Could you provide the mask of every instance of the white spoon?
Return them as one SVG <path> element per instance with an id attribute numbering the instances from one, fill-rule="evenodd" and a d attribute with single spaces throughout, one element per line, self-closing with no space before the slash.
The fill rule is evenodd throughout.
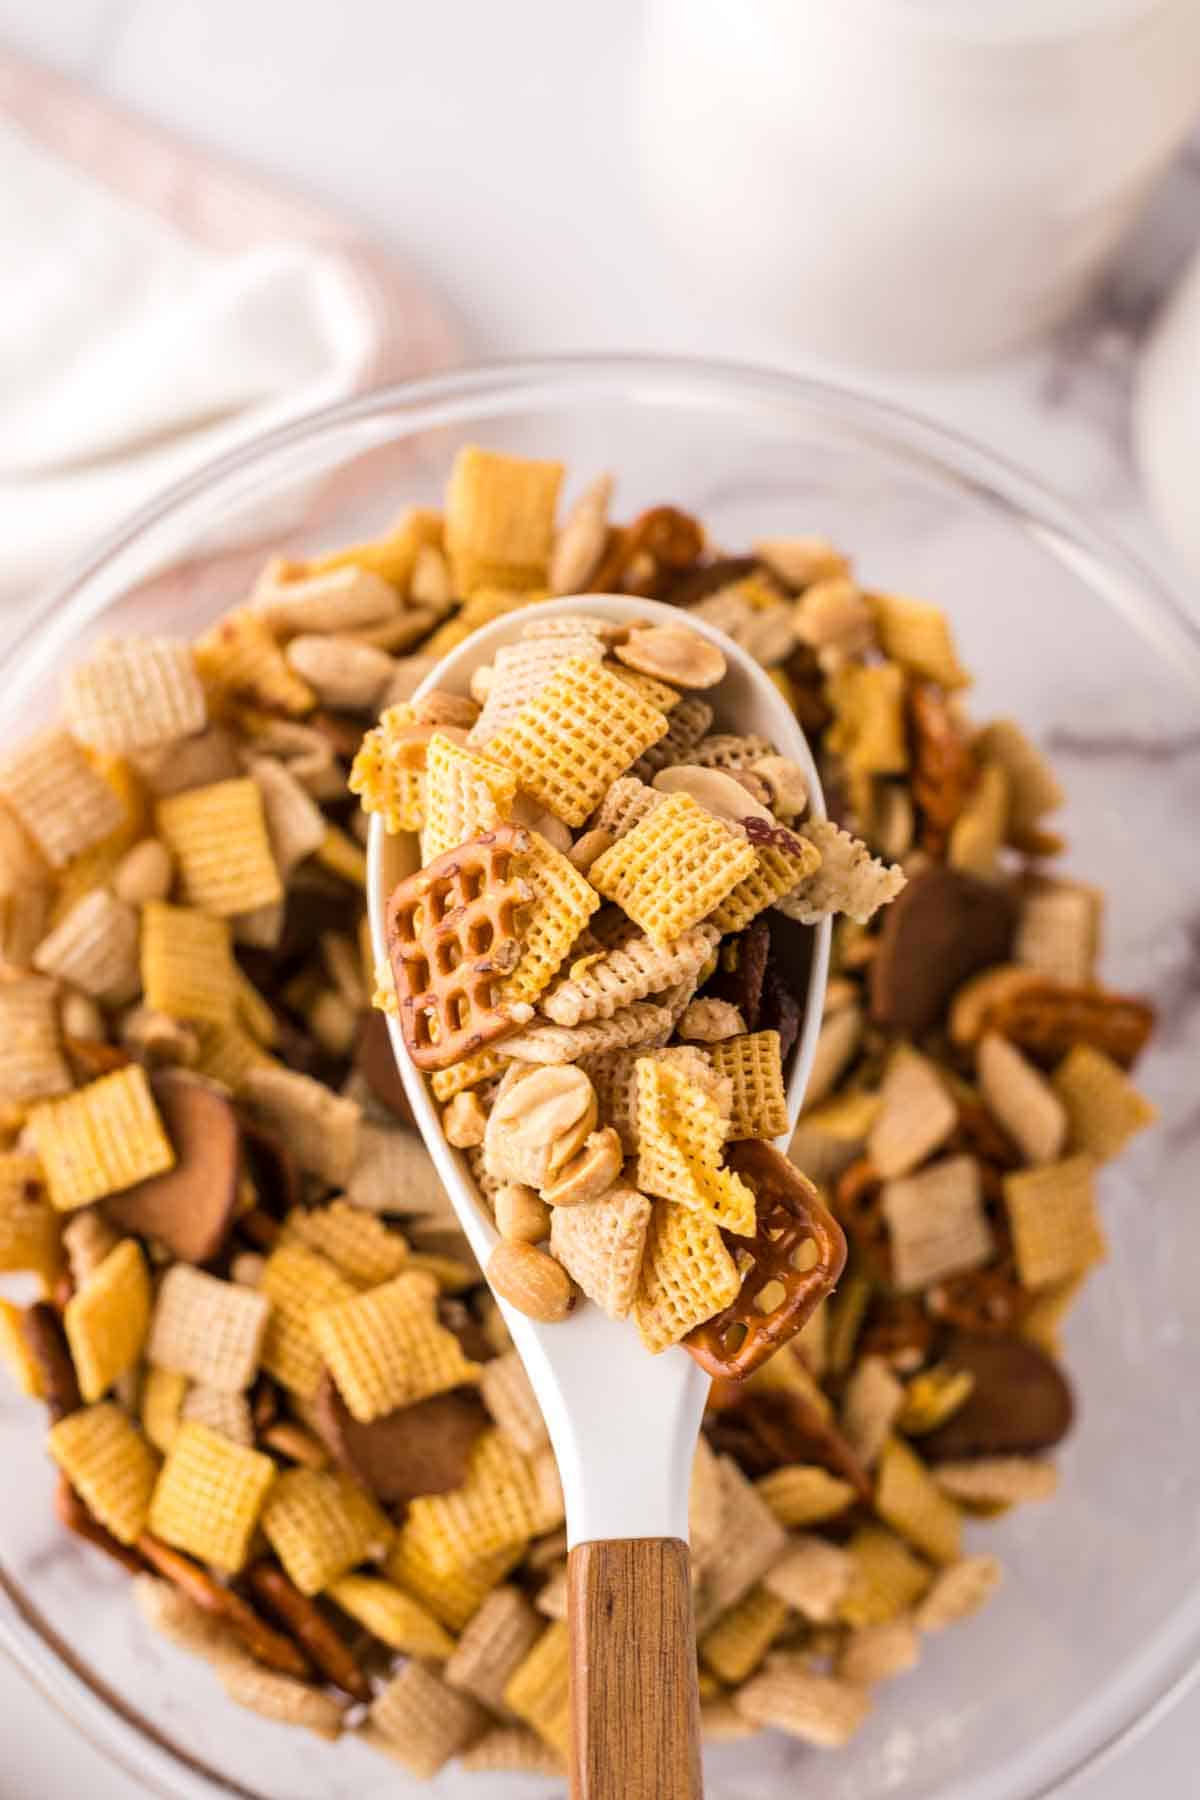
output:
<path id="1" fill-rule="evenodd" d="M 681 1347 L 651 1357 L 630 1320 L 613 1321 L 588 1302 L 560 1324 L 538 1324 L 499 1299 L 501 1311 L 536 1392 L 557 1458 L 566 1504 L 572 1644 L 572 1794 L 575 1800 L 699 1800 L 701 1789 L 695 1655 L 687 1545 L 690 1472 L 710 1379 Z M 759 733 L 804 769 L 814 816 L 824 817 L 823 795 L 809 747 L 791 711 L 762 668 L 722 633 L 689 614 L 689 626 L 718 645 L 727 660 L 727 674 L 713 696 L 720 729 Z M 470 674 L 539 617 L 582 612 L 621 622 L 637 619 L 679 625 L 679 610 L 637 597 L 588 595 L 552 600 L 495 620 L 448 654 L 417 689 L 467 693 Z M 392 1042 L 414 1119 L 482 1269 L 499 1239 L 462 1155 L 447 1144 L 425 1079 L 408 1057 L 398 1025 L 389 1019 Z M 385 913 L 394 885 L 420 865 L 415 835 L 388 836 L 377 816 L 371 823 L 368 863 L 370 920 L 376 957 L 386 959 Z M 828 919 L 815 927 L 805 1014 L 788 1087 L 789 1120 L 795 1125 L 814 1055 L 828 968 L 831 929 Z"/>

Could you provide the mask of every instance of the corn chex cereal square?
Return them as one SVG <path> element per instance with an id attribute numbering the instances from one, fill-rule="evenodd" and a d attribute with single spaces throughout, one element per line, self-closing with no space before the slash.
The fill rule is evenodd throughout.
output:
<path id="1" fill-rule="evenodd" d="M 431 1780 L 455 1755 L 480 1736 L 487 1725 L 486 1711 L 467 1695 L 450 1688 L 430 1670 L 415 1661 L 408 1664 L 376 1696 L 371 1708 L 371 1722 L 391 1748 L 391 1754 L 418 1780 Z"/>
<path id="2" fill-rule="evenodd" d="M 42 1396 L 43 1386 L 41 1372 L 28 1346 L 23 1329 L 24 1309 L 10 1301 L 0 1298 L 0 1364 L 7 1368 L 19 1391 L 27 1397 L 38 1398 Z"/>
<path id="3" fill-rule="evenodd" d="M 275 1465 L 268 1456 L 234 1443 L 194 1421 L 180 1426 L 155 1487 L 149 1515 L 150 1530 L 164 1542 L 228 1573 L 237 1573 L 244 1565 L 266 1496 L 277 1475 Z"/>
<path id="4" fill-rule="evenodd" d="M 1133 1085 L 1118 1064 L 1100 1050 L 1081 1044 L 1072 1049 L 1055 1071 L 1051 1082 L 1066 1110 L 1071 1147 L 1104 1160 L 1117 1156 L 1137 1132 L 1156 1122 L 1158 1110 Z"/>
<path id="5" fill-rule="evenodd" d="M 122 1543 L 131 1544 L 145 1528 L 158 1473 L 158 1460 L 149 1444 L 124 1412 L 112 1402 L 101 1402 L 68 1415 L 54 1426 L 47 1437 L 48 1452 L 98 1522 Z"/>
<path id="6" fill-rule="evenodd" d="M 43 1167 L 51 1203 L 60 1211 L 70 1211 L 174 1167 L 175 1154 L 165 1132 L 144 1070 L 136 1064 L 103 1077 L 63 1099 L 44 1102 L 34 1107 L 29 1116 L 29 1130 Z"/>
<path id="7" fill-rule="evenodd" d="M 53 982 L 32 976 L 0 980 L 0 1094 L 10 1101 L 37 1100 L 65 1093 L 71 1088 L 71 1077 L 61 1045 L 56 991 Z"/>
<path id="8" fill-rule="evenodd" d="M 855 1628 L 887 1622 L 908 1612 L 929 1587 L 933 1575 L 929 1565 L 913 1553 L 899 1536 L 884 1525 L 862 1525 L 853 1534 L 845 1546 L 856 1567 L 839 1609 L 840 1620 Z"/>
<path id="9" fill-rule="evenodd" d="M 408 1242 L 397 1232 L 389 1229 L 378 1217 L 340 1198 L 321 1208 L 295 1208 L 286 1218 L 279 1242 L 299 1242 L 329 1259 L 352 1283 L 364 1287 L 376 1286 L 399 1274 L 410 1256 Z"/>
<path id="10" fill-rule="evenodd" d="M 525 640 L 497 649 L 483 707 L 469 734 L 469 743 L 485 747 L 496 734 L 510 725 L 525 704 L 536 695 L 548 679 L 566 661 L 575 655 L 596 665 L 603 660 L 603 645 L 593 632 L 583 627 L 565 633 Z"/>
<path id="11" fill-rule="evenodd" d="M 505 1578 L 520 1559 L 524 1549 L 523 1544 L 488 1558 L 482 1558 L 454 1570 L 448 1575 L 436 1568 L 430 1559 L 426 1533 L 415 1533 L 407 1521 L 398 1534 L 385 1564 L 386 1574 L 407 1592 L 416 1598 L 452 1632 L 462 1631 L 489 1595 Z"/>
<path id="12" fill-rule="evenodd" d="M 673 793 L 598 859 L 589 872 L 591 883 L 602 895 L 618 904 L 655 943 L 666 944 L 709 915 L 735 886 L 756 868 L 756 852 L 750 843 L 708 812 L 688 794 Z"/>
<path id="13" fill-rule="evenodd" d="M 628 1316 L 636 1297 L 652 1208 L 652 1200 L 634 1188 L 620 1183 L 600 1198 L 573 1206 L 552 1209 L 550 1250 L 592 1301 L 613 1319 Z"/>
<path id="14" fill-rule="evenodd" d="M 383 1285 L 312 1312 L 310 1321 L 313 1339 L 353 1417 L 363 1424 L 385 1413 L 477 1378 L 478 1365 L 465 1358 L 458 1339 L 437 1320 L 434 1284 L 423 1274 L 402 1274 Z"/>
<path id="15" fill-rule="evenodd" d="M 934 682 L 948 690 L 970 685 L 970 676 L 958 661 L 948 619 L 940 609 L 930 604 L 897 595 L 881 593 L 869 595 L 869 601 L 880 646 L 887 657 L 921 679 Z"/>
<path id="16" fill-rule="evenodd" d="M 326 1471 L 297 1467 L 278 1474 L 261 1514 L 261 1528 L 297 1589 L 310 1596 L 323 1590 L 367 1558 L 377 1541 L 370 1517 L 348 1504 L 347 1479 Z"/>
<path id="17" fill-rule="evenodd" d="M 415 710 L 408 702 L 400 702 L 384 711 L 377 726 L 365 734 L 347 780 L 350 791 L 359 797 L 364 812 L 380 815 L 389 834 L 419 830 L 424 822 L 423 770 L 412 766 L 400 754 L 401 734 L 412 729 L 416 722 Z"/>
<path id="18" fill-rule="evenodd" d="M 489 740 L 488 753 L 514 770 L 520 785 L 572 827 L 579 827 L 597 806 L 615 779 L 668 730 L 668 718 L 601 666 L 578 656 L 565 661 L 534 697 L 524 705 L 508 727 Z"/>
<path id="19" fill-rule="evenodd" d="M 745 1681 L 761 1663 L 771 1645 L 782 1633 L 790 1616 L 789 1606 L 760 1585 L 755 1587 L 716 1621 L 705 1633 L 698 1648 L 702 1661 L 719 1679 L 731 1685 Z"/>
<path id="20" fill-rule="evenodd" d="M 518 1354 L 513 1349 L 484 1363 L 480 1379 L 481 1398 L 496 1424 L 524 1455 L 532 1456 L 549 1443 L 548 1432 L 530 1379 Z"/>
<path id="21" fill-rule="evenodd" d="M 563 1756 L 567 1755 L 569 1734 L 569 1706 L 568 1683 L 569 1653 L 568 1627 L 563 1621 L 555 1621 L 549 1626 L 510 1677 L 504 1691 L 505 1705 Z"/>
<path id="22" fill-rule="evenodd" d="M 189 1388 L 180 1415 L 180 1422 L 197 1422 L 238 1444 L 248 1447 L 254 1447 L 255 1433 L 250 1405 L 246 1393 L 193 1383 Z"/>
<path id="23" fill-rule="evenodd" d="M 220 1026 L 232 1024 L 237 984 L 228 922 L 195 909 L 152 900 L 142 910 L 141 977 L 146 1006 L 176 1019 L 203 1021 Z"/>
<path id="24" fill-rule="evenodd" d="M 756 863 L 754 870 L 740 881 L 712 912 L 712 922 L 724 935 L 742 931 L 751 921 L 813 873 L 820 866 L 820 853 L 809 840 L 794 835 L 788 848 L 778 845 L 755 845 Z"/>
<path id="25" fill-rule="evenodd" d="M 118 829 L 125 813 L 115 790 L 89 763 L 80 748 L 64 729 L 53 727 L 34 736 L 0 760 L 0 793 L 52 866 L 59 868 Z"/>
<path id="26" fill-rule="evenodd" d="M 96 1401 L 139 1359 L 149 1326 L 151 1297 L 149 1278 L 142 1250 L 135 1240 L 127 1238 L 118 1243 L 76 1291 L 64 1309 L 63 1322 L 84 1401 Z"/>
<path id="27" fill-rule="evenodd" d="M 270 847 L 261 793 L 255 781 L 247 776 L 192 789 L 159 801 L 155 813 L 158 833 L 176 858 L 184 899 L 204 911 L 223 918 L 280 902 L 284 891 Z"/>
<path id="28" fill-rule="evenodd" d="M 1025 1287 L 1040 1287 L 1089 1268 L 1106 1256 L 1106 1245 L 1098 1214 L 1095 1190 L 1095 1161 L 1090 1155 L 1080 1154 L 1056 1163 L 1004 1176 L 1004 1190 L 1019 1278 Z"/>
<path id="29" fill-rule="evenodd" d="M 168 637 L 138 637 L 107 642 L 66 674 L 63 685 L 63 710 L 74 738 L 99 750 L 120 753 L 152 748 L 202 730 L 206 720 L 205 696 L 188 642 Z"/>
<path id="30" fill-rule="evenodd" d="M 520 911 L 520 958 L 514 971 L 502 983 L 502 999 L 508 1003 L 533 1001 L 546 989 L 588 920 L 600 906 L 600 899 L 588 881 L 564 856 L 535 831 L 529 831 L 530 847 L 516 863 L 516 873 L 532 887 L 532 898 Z"/>
<path id="31" fill-rule="evenodd" d="M 181 1421 L 182 1411 L 189 1387 L 187 1376 L 148 1365 L 142 1382 L 139 1410 L 143 1430 L 154 1447 L 165 1455 L 170 1450 Z"/>
<path id="32" fill-rule="evenodd" d="M 446 1493 L 420 1497 L 411 1501 L 406 1529 L 422 1543 L 433 1567 L 447 1576 L 482 1559 L 522 1548 L 538 1529 L 538 1498 L 532 1465 L 499 1430 L 489 1430 L 478 1439 L 471 1453 L 466 1480 L 459 1488 Z"/>
<path id="33" fill-rule="evenodd" d="M 733 1702 L 740 1713 L 760 1727 L 771 1726 L 812 1745 L 830 1750 L 845 1746 L 864 1724 L 872 1706 L 869 1690 L 833 1676 L 814 1673 L 804 1655 L 772 1658 L 769 1666 L 738 1691 Z"/>
<path id="34" fill-rule="evenodd" d="M 921 1459 L 908 1446 L 894 1437 L 887 1443 L 880 1458 L 876 1480 L 875 1508 L 881 1518 L 929 1559 L 939 1564 L 951 1564 L 960 1556 L 962 1544 L 962 1517 L 957 1507 L 943 1493 Z"/>
<path id="35" fill-rule="evenodd" d="M 558 461 L 525 459 L 466 445 L 456 456 L 446 490 L 444 540 L 455 592 L 468 596 L 485 583 L 511 589 L 540 585 L 545 581 L 553 543 L 556 509 L 564 467 Z"/>
<path id="36" fill-rule="evenodd" d="M 688 1332 L 728 1306 L 740 1290 L 741 1278 L 718 1228 L 710 1219 L 689 1208 L 662 1201 L 652 1211 L 633 1314 L 644 1346 L 655 1354 L 682 1340 Z"/>
<path id="37" fill-rule="evenodd" d="M 431 737 L 426 754 L 422 854 L 427 863 L 446 850 L 455 849 L 508 819 L 518 786 L 513 771 L 478 751 L 455 743 L 440 730 Z"/>
<path id="38" fill-rule="evenodd" d="M 772 1139 L 780 1136 L 790 1128 L 783 1080 L 780 1036 L 777 1031 L 766 1030 L 737 1036 L 709 1045 L 706 1052 L 716 1073 L 731 1080 L 732 1098 L 727 1137 L 733 1141 L 750 1138 Z"/>
<path id="39" fill-rule="evenodd" d="M 840 1479 L 818 1465 L 790 1464 L 771 1471 L 756 1483 L 757 1491 L 780 1523 L 791 1530 L 824 1522 L 845 1512 L 855 1498 L 855 1491 L 850 1483 Z"/>
<path id="40" fill-rule="evenodd" d="M 0 1152 L 0 1272 L 25 1271 L 39 1275 L 48 1290 L 58 1273 L 62 1263 L 61 1218 L 49 1204 L 40 1163 L 36 1156 L 19 1151 Z"/>
<path id="41" fill-rule="evenodd" d="M 330 1583 L 326 1591 L 340 1609 L 388 1647 L 407 1655 L 433 1661 L 445 1661 L 455 1650 L 454 1640 L 438 1620 L 394 1583 L 379 1577 L 361 1574 L 348 1574 Z"/>
<path id="42" fill-rule="evenodd" d="M 148 1359 L 156 1365 L 185 1375 L 195 1383 L 233 1393 L 247 1389 L 255 1377 L 269 1311 L 269 1299 L 254 1289 L 215 1277 L 187 1264 L 177 1263 L 168 1270 L 159 1289 L 148 1343 Z"/>
<path id="43" fill-rule="evenodd" d="M 219 701 L 245 701 L 271 712 L 299 715 L 311 710 L 317 700 L 312 688 L 292 670 L 263 615 L 244 606 L 221 617 L 193 646 L 196 667 L 206 690 Z"/>
<path id="44" fill-rule="evenodd" d="M 639 1133 L 637 1184 L 642 1191 L 697 1211 L 717 1225 L 741 1235 L 753 1236 L 756 1225 L 754 1192 L 736 1175 L 720 1167 L 728 1123 L 715 1099 L 673 1064 L 646 1058 L 637 1064 Z"/>
<path id="45" fill-rule="evenodd" d="M 356 1289 L 327 1258 L 299 1245 L 281 1244 L 266 1259 L 258 1291 L 271 1305 L 260 1354 L 261 1367 L 302 1400 L 311 1400 L 321 1382 L 324 1364 L 310 1327 L 313 1315 L 320 1308 L 354 1298 Z"/>

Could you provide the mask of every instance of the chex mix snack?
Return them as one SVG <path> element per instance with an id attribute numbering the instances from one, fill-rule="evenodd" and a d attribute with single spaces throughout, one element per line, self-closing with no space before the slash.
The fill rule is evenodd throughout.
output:
<path id="1" fill-rule="evenodd" d="M 1099 977 L 1103 894 L 1054 870 L 1059 782 L 1015 720 L 972 723 L 949 622 L 931 604 L 862 587 L 845 556 L 820 537 L 782 537 L 719 553 L 697 519 L 666 505 L 614 523 L 607 476 L 560 513 L 561 465 L 468 448 L 456 460 L 443 510 L 409 509 L 379 537 L 300 561 L 277 558 L 194 645 L 172 636 L 99 642 L 64 676 L 61 717 L 0 757 L 0 1355 L 20 1391 L 45 1407 L 63 1527 L 128 1570 L 146 1626 L 207 1661 L 228 1697 L 282 1726 L 358 1738 L 420 1778 L 442 1769 L 560 1771 L 567 1731 L 564 1504 L 545 1424 L 490 1289 L 546 1322 L 597 1305 L 654 1354 L 691 1354 L 715 1379 L 690 1491 L 694 1590 L 705 1731 L 730 1741 L 770 1726 L 831 1749 L 868 1727 L 874 1687 L 944 1652 L 929 1639 L 982 1607 L 1004 1576 L 963 1527 L 1055 1493 L 1053 1451 L 1073 1422 L 1059 1332 L 1105 1248 L 1101 1169 L 1156 1117 L 1133 1077 L 1154 1013 Z M 485 1283 L 409 1117 L 384 1018 L 392 1012 L 500 1233 Z M 828 819 L 786 747 L 738 731 L 723 702 L 727 657 L 695 621 L 717 627 L 761 664 L 802 725 L 823 780 Z M 389 962 L 376 968 L 365 923 L 365 840 L 369 817 L 419 838 L 419 868 L 389 897 Z M 786 1156 L 787 1083 L 805 1010 L 812 926 L 833 919 L 833 964 L 806 1101 Z M 441 655 L 502 615 L 517 615 L 513 640 L 458 693 L 422 687 Z M 587 607 L 589 592 L 666 601 L 676 619 L 616 626 Z M 552 593 L 581 596 L 567 616 L 518 615 Z"/>

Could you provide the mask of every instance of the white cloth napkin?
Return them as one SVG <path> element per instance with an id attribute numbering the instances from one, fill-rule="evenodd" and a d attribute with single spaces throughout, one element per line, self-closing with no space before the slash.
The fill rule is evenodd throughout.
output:
<path id="1" fill-rule="evenodd" d="M 452 335 L 431 301 L 401 270 L 321 209 L 273 192 L 113 110 L 58 77 L 0 54 L 0 603 L 12 616 L 89 545 L 169 483 L 269 427 L 386 380 L 427 371 L 454 360 Z"/>

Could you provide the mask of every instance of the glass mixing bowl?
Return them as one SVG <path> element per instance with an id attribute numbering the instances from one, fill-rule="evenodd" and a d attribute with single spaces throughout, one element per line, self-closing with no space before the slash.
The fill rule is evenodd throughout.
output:
<path id="1" fill-rule="evenodd" d="M 832 1800 L 1016 1800 L 1055 1791 L 1182 1687 L 1200 1654 L 1200 1408 L 1200 1213 L 1194 1193 L 1200 1122 L 1194 1074 L 1200 1057 L 1196 809 L 1200 794 L 1200 634 L 1158 582 L 1037 486 L 965 443 L 853 394 L 771 372 L 684 361 L 604 357 L 484 368 L 403 386 L 319 414 L 213 466 L 128 523 L 24 628 L 0 666 L 0 743 L 49 715 L 59 670 L 97 635 L 144 624 L 189 633 L 238 599 L 266 544 L 314 549 L 382 525 L 404 501 L 437 502 L 454 450 L 464 441 L 564 458 L 574 483 L 606 468 L 620 473 L 619 512 L 668 499 L 702 515 L 718 543 L 737 547 L 758 535 L 823 532 L 854 552 L 864 581 L 931 598 L 951 613 L 965 662 L 976 672 L 975 713 L 1018 716 L 1050 752 L 1068 788 L 1069 869 L 1109 890 L 1104 971 L 1112 985 L 1152 995 L 1162 1021 L 1140 1078 L 1161 1109 L 1161 1124 L 1102 1178 L 1111 1254 L 1068 1326 L 1069 1364 L 1079 1389 L 1080 1424 L 1061 1455 L 1061 1496 L 971 1533 L 1005 1560 L 1008 1583 L 980 1618 L 927 1642 L 920 1670 L 881 1690 L 872 1721 L 849 1751 L 817 1754 L 774 1734 L 709 1753 L 710 1800 L 779 1800 L 805 1791 Z M 180 1800 L 234 1794 L 257 1800 L 387 1800 L 422 1792 L 494 1800 L 550 1800 L 557 1782 L 447 1772 L 427 1790 L 357 1744 L 328 1747 L 228 1705 L 207 1670 L 145 1633 L 118 1571 L 64 1536 L 51 1514 L 52 1479 L 34 1409 L 7 1396 L 0 1402 L 0 1456 L 6 1469 L 0 1542 L 0 1639 L 70 1719 L 153 1791 Z"/>

